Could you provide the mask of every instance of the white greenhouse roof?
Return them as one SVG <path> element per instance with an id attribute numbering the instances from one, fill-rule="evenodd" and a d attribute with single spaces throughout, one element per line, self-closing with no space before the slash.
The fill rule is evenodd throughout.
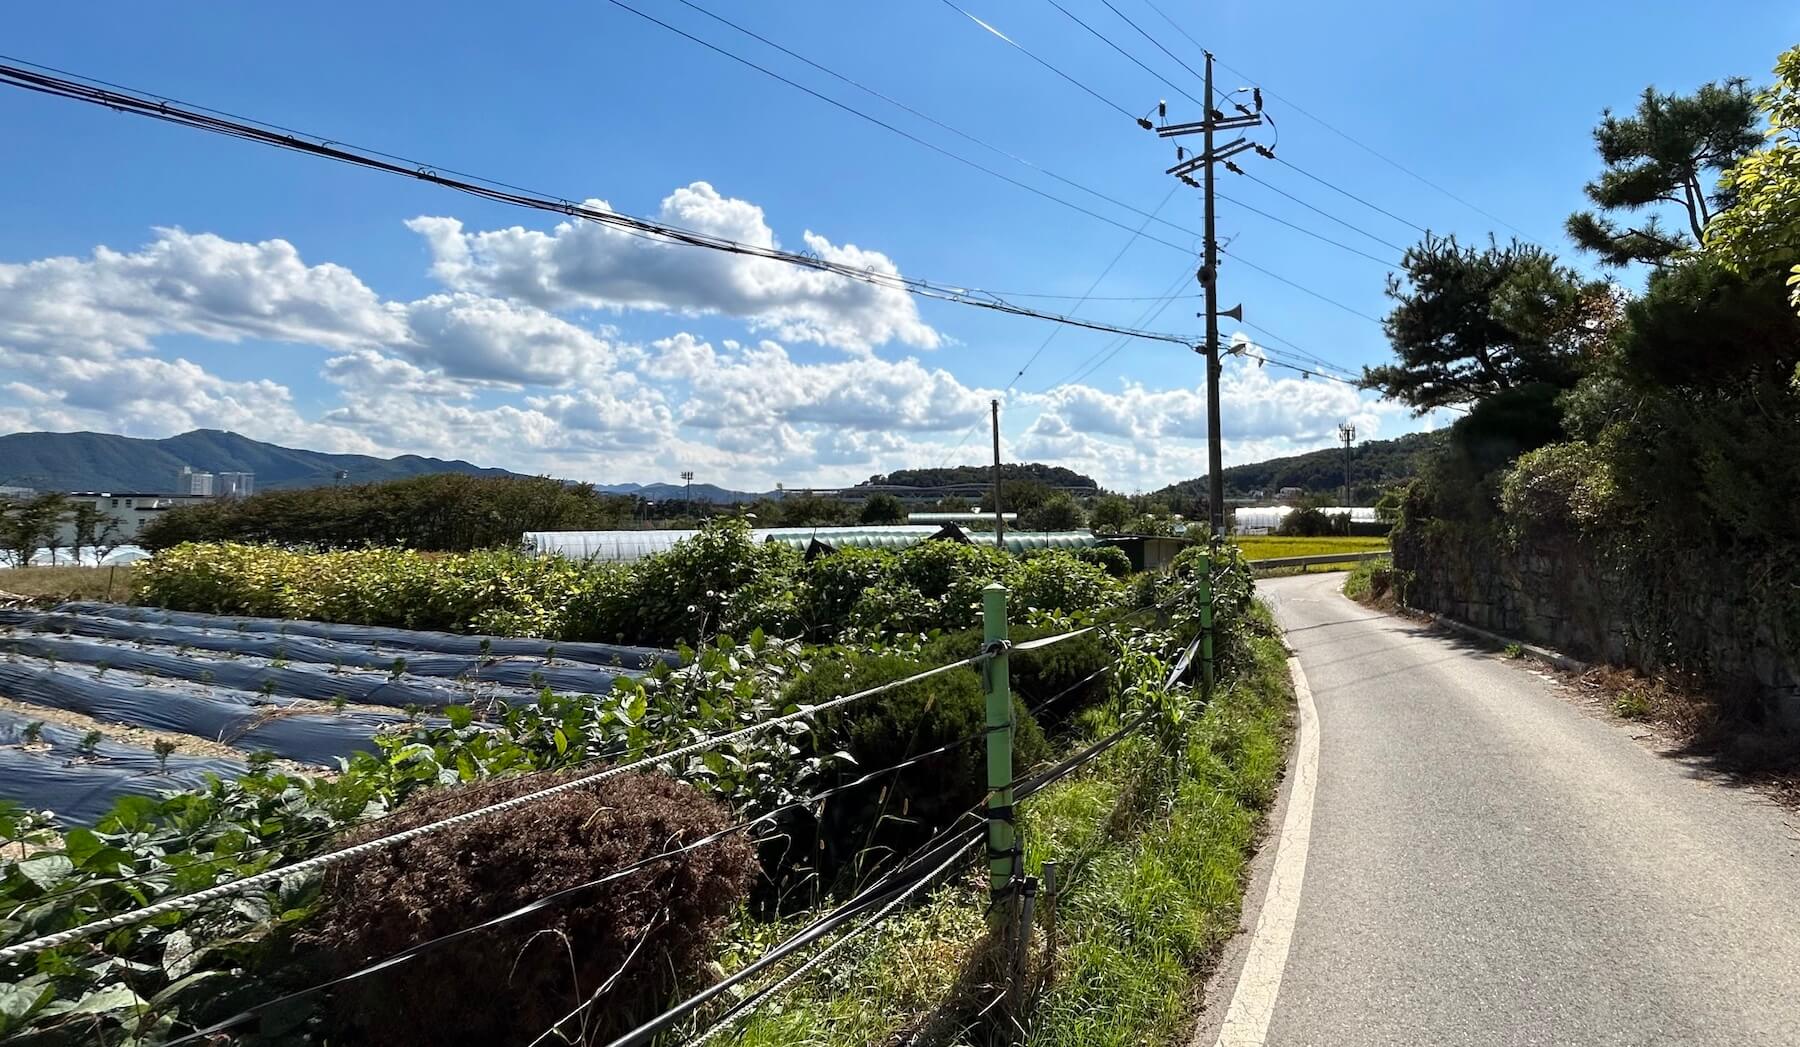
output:
<path id="1" fill-rule="evenodd" d="M 1273 506 L 1243 507 L 1234 510 L 1234 523 L 1233 530 L 1237 533 L 1254 533 L 1278 528 L 1285 517 L 1295 510 L 1294 506 Z M 1320 510 L 1328 516 L 1348 514 L 1352 522 L 1378 522 L 1377 511 L 1372 507 L 1324 507 Z"/>

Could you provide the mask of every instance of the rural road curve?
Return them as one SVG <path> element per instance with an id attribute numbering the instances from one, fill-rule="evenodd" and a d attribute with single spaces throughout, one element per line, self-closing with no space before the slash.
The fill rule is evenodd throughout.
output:
<path id="1" fill-rule="evenodd" d="M 1317 774 L 1305 863 L 1284 966 L 1277 966 L 1263 1039 L 1223 1038 L 1220 1043 L 1336 1047 L 1367 1045 L 1800 1045 L 1800 836 L 1789 813 L 1753 791 L 1721 784 L 1686 762 L 1650 751 L 1621 725 L 1579 708 L 1528 668 L 1402 619 L 1379 614 L 1341 597 L 1336 575 L 1297 575 L 1260 582 L 1309 683 L 1318 717 Z"/>

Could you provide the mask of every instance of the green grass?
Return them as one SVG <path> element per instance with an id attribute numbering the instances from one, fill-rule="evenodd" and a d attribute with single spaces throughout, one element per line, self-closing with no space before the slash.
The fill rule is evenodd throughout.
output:
<path id="1" fill-rule="evenodd" d="M 1264 609 L 1257 607 L 1252 666 L 1187 723 L 1180 767 L 1158 754 L 1154 739 L 1141 733 L 1109 751 L 1080 775 L 1044 790 L 1019 806 L 1027 870 L 1036 875 L 1047 858 L 1056 858 L 1068 883 L 1058 912 L 1056 967 L 1033 1012 L 1029 1043 L 1060 1047 L 1186 1043 L 1197 991 L 1223 944 L 1238 928 L 1245 870 L 1262 816 L 1274 798 L 1283 765 L 1289 697 L 1285 652 Z M 854 942 L 751 1022 L 738 1042 L 763 1047 L 800 1044 L 833 1047 L 877 1043 L 948 1014 L 948 1042 L 960 1042 L 958 1027 L 995 992 L 960 982 L 984 942 L 982 879 L 973 875 L 939 890 L 928 903 Z M 1087 716 L 1083 733 L 1097 737 L 1112 727 L 1097 710 Z"/>
<path id="2" fill-rule="evenodd" d="M 1359 561 L 1353 565 L 1343 584 L 1342 590 L 1345 596 L 1362 603 L 1374 605 L 1392 601 L 1393 568 L 1391 558 Z"/>
<path id="3" fill-rule="evenodd" d="M 1312 538 L 1246 535 L 1233 537 L 1232 541 L 1242 549 L 1247 559 L 1254 560 L 1284 557 L 1327 555 L 1332 553 L 1381 551 L 1388 548 L 1388 540 L 1384 537 L 1322 537 Z"/>
<path id="4" fill-rule="evenodd" d="M 21 568 L 0 569 L 0 592 L 46 600 L 110 600 L 122 602 L 130 598 L 131 566 L 113 567 L 44 566 Z"/>

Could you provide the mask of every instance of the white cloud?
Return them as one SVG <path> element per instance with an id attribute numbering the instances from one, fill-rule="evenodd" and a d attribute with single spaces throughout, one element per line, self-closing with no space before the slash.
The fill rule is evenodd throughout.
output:
<path id="1" fill-rule="evenodd" d="M 456 218 L 420 216 L 406 224 L 426 239 L 433 256 L 432 274 L 452 289 L 521 300 L 548 310 L 606 308 L 723 314 L 739 317 L 786 340 L 812 342 L 861 351 L 895 340 L 922 348 L 936 348 L 940 335 L 920 319 L 914 300 L 904 291 L 760 258 L 672 244 L 588 221 L 562 222 L 549 233 L 519 227 L 468 233 Z M 724 197 L 706 182 L 696 181 L 663 199 L 658 217 L 667 224 L 762 247 L 780 246 L 761 209 L 745 200 Z M 851 245 L 838 245 L 809 230 L 802 235 L 807 250 L 823 259 L 888 274 L 899 272 L 886 255 Z M 611 211 L 606 201 L 588 200 L 587 207 Z"/>
<path id="2" fill-rule="evenodd" d="M 474 381 L 519 385 L 557 386 L 609 373 L 621 356 L 614 346 L 586 330 L 536 307 L 459 292 L 453 295 L 433 295 L 405 306 L 410 335 L 398 347 L 414 360 L 438 367 L 447 375 Z"/>
<path id="3" fill-rule="evenodd" d="M 660 367 L 692 368 L 687 379 L 694 393 L 680 415 L 685 424 L 712 430 L 782 424 L 812 424 L 852 430 L 953 431 L 970 425 L 986 408 L 986 394 L 966 386 L 947 370 L 926 368 L 913 358 L 890 362 L 870 355 L 827 363 L 797 364 L 780 344 L 765 341 L 751 347 L 725 342 L 723 354 L 684 335 L 652 346 L 659 351 L 645 366 L 654 375 Z"/>
<path id="4" fill-rule="evenodd" d="M 349 270 L 332 264 L 305 266 L 292 244 L 280 239 L 251 244 L 173 229 L 158 229 L 156 240 L 135 253 L 123 253 L 101 246 L 89 258 L 57 257 L 24 264 L 0 264 L 0 345 L 46 349 L 93 359 L 146 348 L 161 334 L 190 334 L 230 343 L 253 337 L 342 349 L 396 340 L 404 335 L 404 322 Z"/>

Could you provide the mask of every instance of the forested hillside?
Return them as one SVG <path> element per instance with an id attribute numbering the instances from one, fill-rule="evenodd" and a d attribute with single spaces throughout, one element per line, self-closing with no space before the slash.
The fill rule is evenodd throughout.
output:
<path id="1" fill-rule="evenodd" d="M 990 465 L 967 465 L 954 467 L 906 469 L 872 476 L 865 483 L 869 485 L 887 484 L 920 487 L 940 487 L 962 484 L 991 482 L 993 475 Z M 1003 463 L 1001 467 L 1003 480 L 1033 480 L 1056 487 L 1082 487 L 1095 488 L 1099 486 L 1093 478 L 1064 467 L 1038 463 Z"/>
<path id="2" fill-rule="evenodd" d="M 93 432 L 61 433 L 37 432 L 0 435 L 0 484 L 52 490 L 173 491 L 178 470 L 184 466 L 203 471 L 252 472 L 259 489 L 311 487 L 332 484 L 337 471 L 345 471 L 351 483 L 375 482 L 436 473 L 459 473 L 488 476 L 514 475 L 505 470 L 479 467 L 465 461 L 405 455 L 390 459 L 350 454 L 333 454 L 277 446 L 221 430 L 196 430 L 163 439 L 145 439 Z"/>
<path id="3" fill-rule="evenodd" d="M 1259 490 L 1271 497 L 1283 487 L 1300 487 L 1314 493 L 1337 495 L 1344 482 L 1344 452 L 1341 446 L 1227 468 L 1223 472 L 1227 498 L 1244 498 Z M 1443 444 L 1443 431 L 1404 435 L 1392 440 L 1373 440 L 1354 446 L 1351 456 L 1352 502 L 1371 505 L 1384 489 L 1416 476 L 1422 456 Z M 1208 479 L 1204 476 L 1171 485 L 1154 493 L 1172 504 L 1204 498 Z"/>

